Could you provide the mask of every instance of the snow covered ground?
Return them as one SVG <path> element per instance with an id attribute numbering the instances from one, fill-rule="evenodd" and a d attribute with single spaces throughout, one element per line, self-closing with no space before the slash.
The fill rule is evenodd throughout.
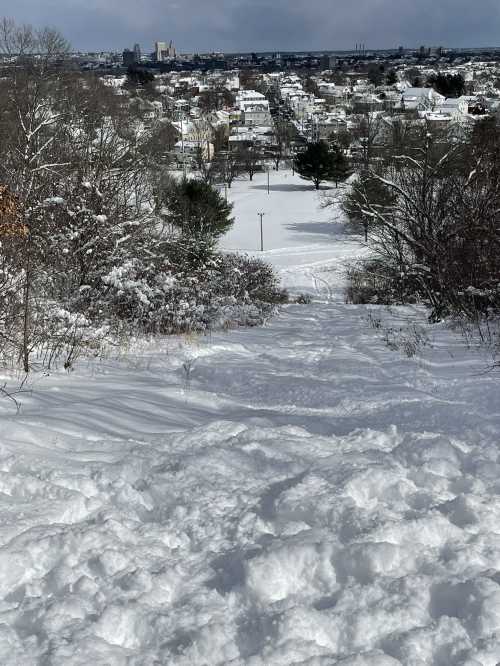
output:
<path id="1" fill-rule="evenodd" d="M 342 277 L 347 261 L 364 253 L 358 237 L 346 232 L 338 206 L 324 208 L 322 204 L 328 192 L 338 194 L 336 190 L 322 187 L 318 193 L 311 184 L 289 171 L 271 171 L 269 175 L 269 195 L 266 174 L 255 174 L 253 183 L 243 180 L 236 180 L 228 192 L 228 199 L 233 202 L 236 222 L 233 228 L 222 241 L 224 249 L 235 250 L 264 258 L 275 266 L 284 284 L 293 293 L 313 293 L 327 300 L 343 300 Z M 264 252 L 260 252 L 260 212 L 264 212 L 263 223 Z"/>
<path id="2" fill-rule="evenodd" d="M 356 239 L 335 226 L 331 234 L 313 191 L 299 190 L 291 174 L 274 175 L 276 182 L 294 186 L 269 195 L 242 182 L 233 186 L 237 226 L 226 241 L 228 247 L 250 250 L 258 220 L 253 208 L 268 209 L 266 258 L 276 263 L 292 288 L 313 290 L 319 301 L 307 306 L 290 305 L 264 328 L 217 333 L 208 338 L 136 342 L 119 358 L 82 363 L 72 375 L 61 372 L 34 380 L 31 393 L 23 395 L 20 413 L 6 400 L 0 402 L 0 664 L 175 666 L 221 665 L 466 666 L 493 666 L 500 662 L 500 401 L 497 375 L 484 371 L 486 359 L 440 325 L 428 326 L 418 309 L 344 306 L 341 294 L 341 263 L 363 251 Z M 329 286 L 315 291 L 318 275 Z"/>

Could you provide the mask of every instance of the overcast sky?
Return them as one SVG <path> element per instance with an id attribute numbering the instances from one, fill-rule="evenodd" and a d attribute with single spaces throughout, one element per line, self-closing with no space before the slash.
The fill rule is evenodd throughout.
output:
<path id="1" fill-rule="evenodd" d="M 60 29 L 77 50 L 120 50 L 139 42 L 145 51 L 151 51 L 155 40 L 168 41 L 172 39 L 180 52 L 298 50 L 322 50 L 351 49 L 358 42 L 364 42 L 368 48 L 391 48 L 399 45 L 487 46 L 500 45 L 500 0 L 99 0 L 5 0 L 0 0 L 0 15 L 7 15 L 21 22 L 30 22 L 36 25 L 51 25 Z"/>

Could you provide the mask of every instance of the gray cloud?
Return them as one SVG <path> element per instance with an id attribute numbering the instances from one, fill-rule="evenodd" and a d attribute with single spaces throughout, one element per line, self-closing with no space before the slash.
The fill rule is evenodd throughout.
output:
<path id="1" fill-rule="evenodd" d="M 138 41 L 146 50 L 151 49 L 155 40 L 173 40 L 181 51 L 207 51 L 211 50 L 238 51 L 336 49 L 352 48 L 356 42 L 364 42 L 370 48 L 377 48 L 426 44 L 450 46 L 498 45 L 500 33 L 500 3 L 496 0 L 478 0 L 474 3 L 469 0 L 144 0 L 140 3 L 136 0 L 19 0 L 0 9 L 0 14 L 4 13 L 20 21 L 26 21 L 39 25 L 49 24 L 58 27 L 77 49 L 121 49 Z"/>

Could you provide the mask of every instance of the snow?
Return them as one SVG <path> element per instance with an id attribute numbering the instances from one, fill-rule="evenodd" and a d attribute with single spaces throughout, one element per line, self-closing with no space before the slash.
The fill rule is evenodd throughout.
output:
<path id="1" fill-rule="evenodd" d="M 65 203 L 64 199 L 60 197 L 49 197 L 44 200 L 44 204 L 49 205 L 64 205 Z"/>
<path id="2" fill-rule="evenodd" d="M 354 256 L 361 256 L 366 252 L 360 245 L 359 238 L 346 232 L 338 206 L 323 208 L 322 204 L 326 195 L 339 192 L 324 185 L 316 192 L 313 186 L 288 170 L 275 171 L 271 169 L 269 173 L 269 195 L 267 183 L 267 174 L 255 174 L 252 184 L 244 179 L 234 181 L 232 187 L 227 191 L 228 199 L 234 204 L 233 215 L 237 222 L 223 240 L 222 248 L 262 257 L 276 268 L 284 285 L 294 293 L 306 292 L 321 293 L 324 298 L 337 300 L 342 298 L 342 277 L 347 263 Z M 258 214 L 264 212 L 263 225 L 264 252 L 260 252 L 260 219 Z"/>
<path id="3" fill-rule="evenodd" d="M 342 262 L 364 249 L 337 224 L 329 233 L 327 212 L 317 209 L 318 197 L 285 172 L 274 180 L 294 187 L 269 194 L 257 188 L 266 176 L 232 185 L 237 225 L 224 244 L 256 252 L 256 209 L 268 210 L 266 258 L 274 261 L 292 288 L 308 289 L 317 298 L 311 305 L 289 305 L 263 328 L 214 333 L 210 337 L 133 341 L 120 355 L 81 362 L 73 373 L 59 372 L 33 378 L 18 413 L 11 401 L 0 401 L 0 664 L 8 666 L 44 663 L 54 665 L 239 665 L 445 666 L 493 666 L 500 661 L 500 479 L 498 375 L 485 371 L 486 358 L 441 324 L 428 325 L 421 309 L 345 305 L 341 298 Z M 418 330 L 426 345 L 413 345 Z"/>

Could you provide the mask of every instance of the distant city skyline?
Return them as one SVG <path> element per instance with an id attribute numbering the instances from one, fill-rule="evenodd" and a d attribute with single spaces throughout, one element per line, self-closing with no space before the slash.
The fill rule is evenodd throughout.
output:
<path id="1" fill-rule="evenodd" d="M 338 0 L 333 7 L 331 0 L 211 0 L 148 0 L 139 6 L 131 0 L 46 0 L 18 0 L 16 4 L 0 8 L 0 12 L 20 22 L 28 22 L 38 26 L 49 25 L 56 27 L 67 37 L 74 49 L 84 51 L 121 50 L 139 43 L 145 52 L 152 52 L 156 41 L 173 41 L 179 52 L 198 52 L 221 51 L 227 52 L 335 50 L 353 49 L 356 43 L 365 43 L 367 49 L 395 48 L 400 45 L 410 48 L 423 44 L 449 47 L 500 46 L 500 3 L 496 0 L 480 0 L 474 3 L 464 0 L 379 0 L 375 3 L 371 0 Z"/>

